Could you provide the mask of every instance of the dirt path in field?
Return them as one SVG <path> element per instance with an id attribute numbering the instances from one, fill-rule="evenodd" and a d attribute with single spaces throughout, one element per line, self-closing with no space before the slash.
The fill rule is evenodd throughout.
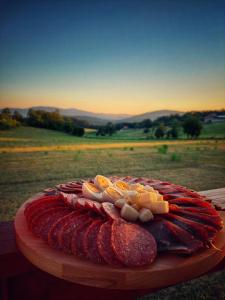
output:
<path id="1" fill-rule="evenodd" d="M 71 151 L 80 150 L 103 149 L 111 149 L 129 147 L 153 147 L 163 145 L 165 144 L 170 145 L 176 145 L 195 144 L 197 145 L 205 141 L 202 140 L 200 141 L 168 141 L 146 142 L 129 142 L 125 143 L 125 142 L 112 143 L 82 144 L 74 144 L 60 145 L 38 146 L 16 147 L 0 147 L 0 153 L 22 153 L 33 152 L 54 151 Z"/>

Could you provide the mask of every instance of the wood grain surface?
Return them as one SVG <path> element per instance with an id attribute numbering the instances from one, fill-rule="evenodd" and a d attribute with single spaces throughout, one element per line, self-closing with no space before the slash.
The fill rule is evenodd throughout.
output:
<path id="1" fill-rule="evenodd" d="M 25 202 L 17 212 L 15 220 L 15 226 L 17 245 L 26 258 L 37 267 L 57 277 L 80 284 L 97 287 L 113 289 L 142 289 L 159 288 L 174 284 L 200 276 L 218 264 L 222 260 L 225 255 L 225 228 L 217 234 L 214 244 L 220 251 L 213 248 L 202 250 L 190 257 L 183 257 L 172 254 L 159 254 L 154 263 L 149 266 L 142 268 L 116 268 L 106 265 L 94 264 L 86 260 L 82 260 L 75 257 L 50 248 L 43 240 L 34 236 L 27 226 L 24 214 L 24 207 L 28 201 L 35 201 L 36 197 Z M 221 216 L 225 222 L 225 212 L 220 212 Z"/>

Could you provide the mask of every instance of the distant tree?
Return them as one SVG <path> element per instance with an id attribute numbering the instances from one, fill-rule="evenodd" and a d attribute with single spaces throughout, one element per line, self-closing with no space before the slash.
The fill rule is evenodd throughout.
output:
<path id="1" fill-rule="evenodd" d="M 162 123 L 161 125 L 158 126 L 160 127 L 157 127 L 154 134 L 156 138 L 163 138 L 165 134 L 165 127 Z"/>
<path id="2" fill-rule="evenodd" d="M 202 125 L 199 119 L 195 117 L 191 116 L 189 116 L 183 123 L 183 130 L 187 137 L 196 138 L 200 135 L 202 129 Z"/>
<path id="3" fill-rule="evenodd" d="M 149 128 L 144 128 L 143 133 L 147 134 L 148 132 L 149 134 Z"/>
<path id="4" fill-rule="evenodd" d="M 25 120 L 24 119 L 21 113 L 20 113 L 16 110 L 15 110 L 12 116 L 13 119 L 21 123 Z"/>
<path id="5" fill-rule="evenodd" d="M 114 124 L 110 122 L 109 122 L 102 128 L 104 128 L 103 131 L 110 136 L 116 132 L 116 128 Z"/>
<path id="6" fill-rule="evenodd" d="M 150 119 L 146 119 L 142 121 L 141 124 L 142 128 L 148 128 L 148 129 L 152 127 L 152 121 Z"/>
<path id="7" fill-rule="evenodd" d="M 12 115 L 11 117 L 11 112 L 9 108 L 4 108 L 3 110 L 2 108 L 1 114 L 1 118 L 4 119 L 11 119 Z"/>
<path id="8" fill-rule="evenodd" d="M 67 133 L 72 133 L 74 130 L 74 126 L 73 122 L 71 118 L 65 118 L 64 120 L 63 127 L 63 131 L 65 131 Z"/>
<path id="9" fill-rule="evenodd" d="M 167 132 L 167 137 L 170 138 L 170 137 L 175 139 L 178 138 L 178 129 L 176 125 L 172 125 L 174 126 Z"/>

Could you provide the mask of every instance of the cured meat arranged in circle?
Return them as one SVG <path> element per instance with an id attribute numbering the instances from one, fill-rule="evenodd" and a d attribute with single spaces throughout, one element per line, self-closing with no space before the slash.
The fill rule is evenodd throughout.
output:
<path id="1" fill-rule="evenodd" d="M 67 214 L 54 223 L 51 227 L 48 234 L 48 243 L 52 248 L 57 249 L 61 249 L 59 241 L 59 236 L 58 236 L 61 230 L 64 226 L 65 225 L 72 220 L 77 213 L 78 212 L 72 211 L 71 213 Z"/>
<path id="2" fill-rule="evenodd" d="M 118 221 L 114 221 L 112 225 L 112 232 L 111 241 L 113 250 L 116 255 L 117 259 L 122 263 L 128 267 L 141 266 L 147 265 L 153 262 L 157 254 L 157 245 L 154 237 L 150 234 L 146 230 L 135 224 L 124 222 Z"/>
<path id="3" fill-rule="evenodd" d="M 55 222 L 60 218 L 70 213 L 72 211 L 68 208 L 64 207 L 55 207 L 57 208 L 52 208 L 48 209 L 41 214 L 34 218 L 32 221 L 31 227 L 33 232 L 38 236 L 43 238 L 45 240 L 49 239 L 48 238 L 48 232 L 53 224 Z"/>
<path id="4" fill-rule="evenodd" d="M 74 218 L 65 224 L 60 231 L 58 236 L 59 242 L 59 244 L 63 251 L 67 253 L 72 253 L 71 248 L 71 243 L 74 232 L 75 230 L 76 232 L 77 228 L 87 220 L 88 216 L 87 214 L 81 214 L 79 213 L 75 215 Z"/>
<path id="5" fill-rule="evenodd" d="M 95 222 L 92 218 L 88 217 L 73 231 L 71 242 L 71 252 L 76 256 L 81 257 L 85 257 L 85 252 L 83 242 L 84 236 L 86 231 L 90 224 L 91 224 L 94 222 Z"/>
<path id="6" fill-rule="evenodd" d="M 97 240 L 98 234 L 100 230 L 102 223 L 102 221 L 98 220 L 93 222 L 92 223 L 87 229 L 84 235 L 83 242 L 83 246 L 86 257 L 91 261 L 95 263 L 102 263 L 104 262 L 103 258 L 100 253 L 98 249 L 98 245 Z"/>
<path id="7" fill-rule="evenodd" d="M 98 248 L 100 254 L 103 258 L 109 265 L 116 266 L 121 266 L 122 264 L 117 258 L 112 248 L 111 239 L 112 229 L 112 225 L 110 221 L 107 221 L 101 225 L 97 238 L 97 242 Z"/>
<path id="8" fill-rule="evenodd" d="M 210 247 L 218 231 L 222 230 L 223 224 L 218 213 L 208 199 L 193 191 L 178 185 L 142 177 L 136 178 L 130 176 L 122 177 L 113 176 L 109 179 L 113 182 L 120 180 L 132 184 L 138 183 L 151 186 L 160 193 L 169 204 L 169 213 L 154 215 L 153 219 L 145 223 L 140 222 L 129 223 L 122 219 L 117 209 L 112 203 L 106 202 L 100 203 L 85 197 L 82 193 L 82 181 L 74 181 L 58 185 L 56 189 L 46 190 L 46 194 L 40 194 L 39 198 L 27 204 L 24 211 L 28 226 L 33 233 L 47 242 L 50 247 L 97 263 L 106 263 L 115 267 L 140 267 L 152 263 L 156 256 L 157 252 L 169 252 L 190 255 L 201 249 Z M 93 183 L 93 179 L 87 180 Z"/>

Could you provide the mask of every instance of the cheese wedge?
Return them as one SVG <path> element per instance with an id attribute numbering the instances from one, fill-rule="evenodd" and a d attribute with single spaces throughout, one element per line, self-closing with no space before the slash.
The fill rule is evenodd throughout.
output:
<path id="1" fill-rule="evenodd" d="M 150 209 L 153 214 L 164 214 L 169 212 L 169 205 L 168 201 L 155 201 L 157 202 L 153 202 L 151 203 L 151 207 Z"/>

